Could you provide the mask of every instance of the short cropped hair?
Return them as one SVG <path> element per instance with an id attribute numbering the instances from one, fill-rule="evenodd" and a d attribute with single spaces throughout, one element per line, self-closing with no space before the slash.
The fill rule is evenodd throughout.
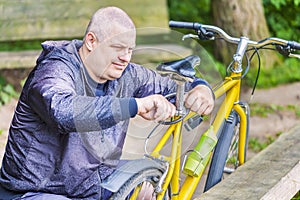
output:
<path id="1" fill-rule="evenodd" d="M 129 29 L 135 29 L 135 26 L 133 22 L 129 16 L 122 9 L 115 7 L 106 7 L 100 9 L 94 13 L 87 27 L 85 35 L 89 32 L 93 32 L 96 36 L 98 40 L 103 40 L 109 33 L 109 31 L 112 26 L 112 25 L 116 24 Z"/>

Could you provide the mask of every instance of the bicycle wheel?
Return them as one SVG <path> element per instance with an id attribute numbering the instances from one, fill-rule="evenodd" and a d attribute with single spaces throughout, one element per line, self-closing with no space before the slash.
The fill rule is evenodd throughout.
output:
<path id="1" fill-rule="evenodd" d="M 232 111 L 230 115 L 227 120 L 226 120 L 222 130 L 213 154 L 212 159 L 207 178 L 204 190 L 204 192 L 208 190 L 216 184 L 220 182 L 225 174 L 232 173 L 238 166 L 238 151 L 239 129 L 239 116 L 236 111 Z M 244 156 L 246 162 L 246 153 L 248 145 L 249 120 L 249 113 L 247 113 L 246 122 L 246 142 L 244 148 L 245 155 Z"/>
<path id="2" fill-rule="evenodd" d="M 154 168 L 152 169 L 147 169 L 140 172 L 127 181 L 119 190 L 111 196 L 110 200 L 114 200 L 127 199 L 132 195 L 133 191 L 137 188 L 142 187 L 143 184 L 147 182 L 147 183 L 152 185 L 153 189 L 155 189 L 162 175 L 163 174 L 161 170 Z M 146 200 L 147 199 L 142 197 L 140 198 L 135 198 L 138 199 L 144 199 Z M 153 196 L 155 196 L 155 192 L 153 192 Z M 138 188 L 138 192 L 140 192 Z"/>

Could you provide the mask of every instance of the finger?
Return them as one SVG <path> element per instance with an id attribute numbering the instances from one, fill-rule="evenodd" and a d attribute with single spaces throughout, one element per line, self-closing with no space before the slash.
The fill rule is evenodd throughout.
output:
<path id="1" fill-rule="evenodd" d="M 198 113 L 196 114 L 202 115 L 206 109 L 207 107 L 207 106 L 204 102 L 198 101 L 196 102 L 195 102 L 191 109 L 192 111 Z"/>
<path id="2" fill-rule="evenodd" d="M 191 93 L 187 95 L 185 99 L 185 106 L 186 108 L 190 108 L 190 110 L 195 103 L 196 101 L 197 103 L 197 96 L 192 93 Z"/>
<path id="3" fill-rule="evenodd" d="M 155 117 L 156 110 L 154 109 L 152 109 L 147 112 L 142 114 L 141 116 L 145 119 L 150 120 L 154 120 L 155 119 L 154 115 Z"/>
<path id="4" fill-rule="evenodd" d="M 171 117 L 175 116 L 176 112 L 176 106 L 172 104 L 171 105 L 171 116 L 169 117 Z"/>
<path id="5" fill-rule="evenodd" d="M 166 119 L 171 117 L 175 116 L 176 112 L 176 106 L 171 103 L 168 101 L 167 100 L 167 104 L 168 110 L 166 115 Z"/>
<path id="6" fill-rule="evenodd" d="M 214 106 L 210 105 L 204 110 L 203 114 L 206 115 L 208 115 L 212 112 L 213 108 L 213 107 Z"/>
<path id="7" fill-rule="evenodd" d="M 176 110 L 175 106 L 165 99 L 164 99 L 159 102 L 156 103 L 157 108 L 157 112 L 156 112 L 154 117 L 156 121 L 160 121 L 165 120 L 175 115 Z"/>
<path id="8" fill-rule="evenodd" d="M 167 119 L 169 115 L 168 113 L 169 111 L 167 103 L 163 101 L 162 100 L 159 104 L 157 101 L 156 107 L 157 106 L 155 115 L 154 117 L 155 121 L 158 121 L 156 122 L 160 121 L 165 120 Z"/>
<path id="9" fill-rule="evenodd" d="M 166 103 L 167 108 L 166 115 L 166 119 L 174 116 L 176 112 L 176 108 L 175 105 L 174 105 L 168 101 L 167 100 L 167 105 Z"/>

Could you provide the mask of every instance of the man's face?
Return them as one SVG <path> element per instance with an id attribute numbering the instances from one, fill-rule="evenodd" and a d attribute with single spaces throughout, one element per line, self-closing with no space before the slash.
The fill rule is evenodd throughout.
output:
<path id="1" fill-rule="evenodd" d="M 108 80 L 113 80 L 119 78 L 122 74 L 131 59 L 132 51 L 135 46 L 135 41 L 136 37 L 135 30 L 123 28 L 116 29 L 112 30 L 110 35 L 106 36 L 103 41 L 97 41 L 97 43 L 93 49 L 85 59 L 84 63 L 88 70 L 92 78 L 96 81 L 100 83 L 104 83 Z"/>

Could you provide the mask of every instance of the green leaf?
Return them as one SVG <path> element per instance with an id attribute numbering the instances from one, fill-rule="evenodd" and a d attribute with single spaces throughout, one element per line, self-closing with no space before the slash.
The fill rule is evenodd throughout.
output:
<path id="1" fill-rule="evenodd" d="M 13 97 L 16 97 L 17 95 L 16 91 L 15 90 L 12 85 L 8 84 L 3 88 L 3 90 L 4 92 Z"/>
<path id="2" fill-rule="evenodd" d="M 1 103 L 2 101 L 4 105 L 5 104 L 9 102 L 11 98 L 12 97 L 8 94 L 4 92 L 2 92 L 0 93 Z"/>
<path id="3" fill-rule="evenodd" d="M 280 9 L 281 5 L 286 5 L 286 0 L 271 0 L 271 3 L 278 9 Z"/>

